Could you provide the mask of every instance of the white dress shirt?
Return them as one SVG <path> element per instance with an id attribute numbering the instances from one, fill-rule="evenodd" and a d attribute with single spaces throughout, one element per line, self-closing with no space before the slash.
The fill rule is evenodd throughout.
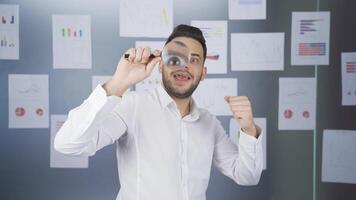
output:
<path id="1" fill-rule="evenodd" d="M 110 144 L 116 143 L 118 168 L 121 188 L 116 200 L 205 200 L 206 193 L 212 164 L 220 171 L 240 185 L 256 185 L 259 181 L 263 166 L 262 139 L 263 133 L 259 135 L 258 139 L 245 133 L 240 130 L 239 144 L 236 146 L 229 138 L 218 119 L 206 110 L 197 107 L 196 103 L 193 101 L 190 114 L 182 118 L 175 102 L 161 85 L 154 90 L 143 92 L 131 92 L 120 98 L 116 96 L 108 96 L 102 86 L 98 85 L 88 98 L 79 106 L 71 110 L 66 121 L 55 137 L 54 148 L 63 154 L 92 156 L 100 149 Z"/>

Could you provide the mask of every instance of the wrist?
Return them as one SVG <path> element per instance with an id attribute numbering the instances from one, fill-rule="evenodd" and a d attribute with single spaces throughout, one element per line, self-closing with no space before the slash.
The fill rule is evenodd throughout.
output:
<path id="1" fill-rule="evenodd" d="M 250 135 L 257 138 L 258 136 L 257 129 L 255 125 L 254 125 L 250 127 L 241 128 L 241 130 L 249 135 Z"/>
<path id="2" fill-rule="evenodd" d="M 107 94 L 107 96 L 111 96 L 113 95 L 121 97 L 124 93 L 130 86 L 130 84 L 125 82 L 113 79 L 111 79 L 103 85 L 103 87 Z"/>

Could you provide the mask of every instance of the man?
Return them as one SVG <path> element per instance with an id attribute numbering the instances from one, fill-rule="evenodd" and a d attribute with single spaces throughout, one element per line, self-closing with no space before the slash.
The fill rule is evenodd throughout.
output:
<path id="1" fill-rule="evenodd" d="M 166 45 L 172 42 L 187 46 L 190 51 L 190 59 L 185 67 L 173 70 L 161 62 L 160 52 L 155 50 L 152 54 L 156 56 L 152 59 L 150 48 L 129 49 L 126 53 L 129 58 L 122 57 L 112 78 L 102 86 L 98 85 L 89 97 L 78 107 L 70 111 L 67 120 L 57 134 L 54 144 L 54 148 L 61 153 L 72 155 L 94 155 L 96 151 L 110 144 L 116 143 L 118 168 L 121 186 L 117 200 L 204 200 L 209 180 L 212 163 L 224 174 L 232 179 L 237 183 L 243 185 L 254 185 L 258 183 L 262 170 L 263 163 L 262 155 L 261 130 L 254 124 L 250 102 L 246 97 L 234 96 L 224 97 L 241 127 L 238 147 L 234 145 L 228 137 L 217 118 L 205 110 L 199 108 L 191 96 L 198 85 L 206 76 L 207 70 L 204 66 L 207 51 L 204 37 L 199 29 L 188 25 L 178 25 L 168 39 Z M 159 69 L 162 74 L 162 85 L 154 90 L 140 93 L 133 92 L 123 95 L 128 88 L 148 77 L 153 69 L 159 62 Z"/>

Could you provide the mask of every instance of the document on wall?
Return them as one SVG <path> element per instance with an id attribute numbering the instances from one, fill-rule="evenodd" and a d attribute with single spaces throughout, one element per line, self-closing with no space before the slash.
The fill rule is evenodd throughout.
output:
<path id="1" fill-rule="evenodd" d="M 17 5 L 4 4 L 0 4 L 0 55 L 0 59 L 8 59 L 15 60 L 19 59 L 19 6 Z"/>
<path id="2" fill-rule="evenodd" d="M 263 169 L 266 170 L 267 166 L 267 161 L 266 157 L 267 153 L 267 147 L 266 149 L 267 143 L 267 139 L 266 141 L 267 135 L 267 127 L 266 118 L 254 118 L 254 120 L 255 124 L 261 128 L 263 132 L 262 140 L 263 156 Z M 239 145 L 239 134 L 240 126 L 236 119 L 235 118 L 231 118 L 230 120 L 229 135 L 230 138 L 234 144 Z"/>
<path id="3" fill-rule="evenodd" d="M 322 182 L 347 183 L 356 184 L 356 161 L 355 157 L 356 153 L 356 130 L 324 130 L 323 134 L 322 165 Z"/>
<path id="4" fill-rule="evenodd" d="M 345 52 L 341 54 L 342 66 L 342 105 L 356 105 L 356 52 L 352 52 L 348 53 Z"/>
<path id="5" fill-rule="evenodd" d="M 53 39 L 53 67 L 56 69 L 88 69 L 92 67 L 92 61 L 91 38 L 91 23 L 90 16 L 86 15 L 52 15 L 52 29 Z"/>
<path id="6" fill-rule="evenodd" d="M 152 71 L 149 77 L 140 82 L 135 85 L 135 91 L 141 91 L 153 89 L 160 85 L 162 80 L 162 75 L 159 71 L 159 64 L 157 64 Z M 149 47 L 151 50 L 152 51 L 158 50 L 162 51 L 163 48 L 165 43 L 164 41 L 136 41 L 136 48 L 141 47 Z"/>
<path id="7" fill-rule="evenodd" d="M 148 1 L 134 0 L 121 0 L 120 5 L 119 28 L 121 37 L 137 37 L 160 38 L 167 38 L 173 29 L 173 0 L 152 0 Z"/>
<path id="8" fill-rule="evenodd" d="M 100 84 L 102 85 L 111 79 L 112 76 L 92 76 L 92 90 L 93 90 Z M 131 92 L 131 88 L 130 88 L 126 91 L 125 91 L 123 95 L 127 94 L 130 90 Z"/>
<path id="9" fill-rule="evenodd" d="M 266 0 L 229 0 L 229 19 L 232 20 L 245 20 L 266 19 Z"/>
<path id="10" fill-rule="evenodd" d="M 49 98 L 48 75 L 35 75 L 13 74 L 9 74 L 8 78 L 9 92 L 9 128 L 49 128 Z"/>
<path id="11" fill-rule="evenodd" d="M 279 130 L 311 130 L 315 129 L 316 111 L 316 82 L 315 78 L 279 78 L 279 105 L 278 122 L 278 126 Z"/>
<path id="12" fill-rule="evenodd" d="M 284 70 L 284 33 L 235 33 L 231 35 L 231 67 L 232 71 L 265 71 L 280 70 Z"/>
<path id="13" fill-rule="evenodd" d="M 65 155 L 61 153 L 56 151 L 54 148 L 54 139 L 57 133 L 61 127 L 64 123 L 67 117 L 66 115 L 51 115 L 51 134 L 50 138 L 51 142 L 50 148 L 50 167 L 53 168 L 88 168 L 88 157 L 78 157 Z"/>
<path id="14" fill-rule="evenodd" d="M 197 27 L 201 29 L 205 38 L 207 47 L 207 55 L 205 65 L 207 68 L 207 74 L 222 74 L 227 73 L 227 21 L 192 21 L 190 25 Z"/>
<path id="15" fill-rule="evenodd" d="M 209 78 L 200 82 L 199 86 L 193 94 L 193 97 L 199 107 L 203 108 L 207 110 L 214 115 L 218 115 L 229 116 L 233 115 L 228 104 L 223 97 L 228 96 L 237 96 L 238 83 L 237 79 L 231 78 Z"/>
<path id="16" fill-rule="evenodd" d="M 292 12 L 292 24 L 291 65 L 329 65 L 329 46 L 330 24 L 330 12 Z"/>

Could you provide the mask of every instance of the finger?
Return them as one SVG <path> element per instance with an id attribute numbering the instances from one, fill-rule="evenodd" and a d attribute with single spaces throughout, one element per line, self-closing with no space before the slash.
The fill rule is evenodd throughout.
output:
<path id="1" fill-rule="evenodd" d="M 236 111 L 238 112 L 233 112 L 234 116 L 239 119 L 252 119 L 252 117 L 251 113 L 242 111 Z"/>
<path id="2" fill-rule="evenodd" d="M 234 118 L 238 119 L 242 119 L 242 117 L 237 113 L 239 112 L 233 112 L 233 114 Z"/>
<path id="3" fill-rule="evenodd" d="M 152 53 L 155 57 L 160 56 L 161 51 L 156 49 L 156 50 L 152 52 L 154 53 Z"/>
<path id="4" fill-rule="evenodd" d="M 249 118 L 253 115 L 248 111 L 233 111 L 232 113 L 240 118 Z"/>
<path id="5" fill-rule="evenodd" d="M 129 56 L 128 60 L 131 62 L 133 62 L 134 58 L 135 58 L 136 52 L 135 48 L 131 48 L 126 52 L 130 55 Z"/>
<path id="6" fill-rule="evenodd" d="M 149 47 L 145 47 L 143 50 L 141 62 L 142 63 L 144 64 L 147 63 L 151 54 L 151 51 Z"/>
<path id="7" fill-rule="evenodd" d="M 251 107 L 249 106 L 230 106 L 231 110 L 234 111 L 251 111 Z"/>
<path id="8" fill-rule="evenodd" d="M 231 106 L 237 105 L 246 106 L 251 106 L 251 103 L 248 101 L 230 101 L 229 104 Z"/>
<path id="9" fill-rule="evenodd" d="M 224 97 L 225 101 L 229 102 L 234 101 L 247 101 L 245 100 L 249 101 L 248 97 L 244 96 L 226 96 Z"/>
<path id="10" fill-rule="evenodd" d="M 147 64 L 146 69 L 146 74 L 147 76 L 150 75 L 155 66 L 161 61 L 161 58 L 160 57 L 156 57 L 153 59 Z"/>
<path id="11" fill-rule="evenodd" d="M 140 47 L 136 49 L 136 55 L 134 61 L 134 63 L 140 63 L 142 58 L 143 49 L 144 48 Z"/>
<path id="12" fill-rule="evenodd" d="M 240 101 L 249 100 L 248 97 L 244 96 L 230 96 L 229 99 L 231 101 Z"/>

